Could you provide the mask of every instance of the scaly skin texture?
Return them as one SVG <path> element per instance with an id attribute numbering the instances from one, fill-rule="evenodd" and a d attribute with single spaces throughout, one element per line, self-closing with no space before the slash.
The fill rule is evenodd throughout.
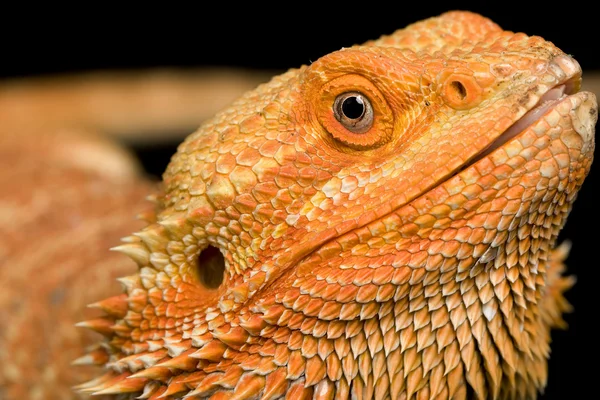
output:
<path id="1" fill-rule="evenodd" d="M 287 72 L 247 94 L 186 139 L 168 166 L 157 208 L 156 221 L 132 236 L 119 249 L 137 262 L 140 272 L 122 279 L 126 293 L 100 303 L 108 316 L 86 324 L 106 335 L 107 374 L 79 387 L 81 391 L 127 398 L 293 399 L 534 398 L 545 385 L 551 327 L 561 324 L 561 314 L 567 307 L 561 292 L 571 284 L 561 274 L 567 250 L 554 243 L 592 162 L 597 105 L 594 94 L 578 91 L 581 70 L 575 61 L 545 39 L 506 32 L 487 19 L 471 13 L 453 12 L 412 25 L 376 41 L 332 53 L 307 66 Z M 372 124 L 357 134 L 335 116 L 335 99 L 346 92 L 360 92 L 372 106 Z M 506 138 L 505 131 L 537 105 L 543 95 L 564 83 L 568 92 Z M 225 257 L 224 281 L 219 282 L 218 256 L 207 257 L 216 248 Z"/>

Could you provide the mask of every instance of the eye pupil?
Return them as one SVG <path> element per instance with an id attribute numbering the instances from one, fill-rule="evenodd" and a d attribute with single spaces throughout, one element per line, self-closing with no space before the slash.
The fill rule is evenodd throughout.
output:
<path id="1" fill-rule="evenodd" d="M 346 129 L 353 133 L 364 133 L 368 131 L 373 124 L 374 116 L 373 108 L 367 96 L 359 92 L 346 92 L 337 96 L 333 105 L 333 113 L 338 122 Z"/>
<path id="2" fill-rule="evenodd" d="M 365 110 L 365 106 L 362 97 L 356 96 L 350 96 L 343 101 L 342 106 L 342 111 L 345 117 L 352 119 L 357 119 L 363 116 Z"/>

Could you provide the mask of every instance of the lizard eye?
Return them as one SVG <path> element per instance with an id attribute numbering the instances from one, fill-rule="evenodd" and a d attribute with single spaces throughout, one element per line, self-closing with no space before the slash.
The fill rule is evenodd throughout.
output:
<path id="1" fill-rule="evenodd" d="M 321 86 L 315 100 L 317 117 L 328 136 L 335 140 L 335 145 L 342 144 L 346 147 L 362 150 L 373 149 L 383 145 L 392 139 L 394 123 L 394 115 L 383 94 L 373 83 L 364 77 L 352 74 L 348 74 L 336 78 Z"/>
<path id="2" fill-rule="evenodd" d="M 368 98 L 359 92 L 348 92 L 340 95 L 336 98 L 333 107 L 335 117 L 345 128 L 354 133 L 363 133 L 369 130 L 373 124 L 373 108 Z"/>

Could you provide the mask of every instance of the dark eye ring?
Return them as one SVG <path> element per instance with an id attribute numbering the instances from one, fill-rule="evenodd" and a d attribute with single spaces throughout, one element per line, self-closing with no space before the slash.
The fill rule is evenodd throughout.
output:
<path id="1" fill-rule="evenodd" d="M 335 100 L 333 107 L 335 117 L 345 128 L 354 133 L 365 133 L 372 127 L 374 118 L 372 106 L 368 98 L 360 92 L 347 92 L 339 95 Z"/>

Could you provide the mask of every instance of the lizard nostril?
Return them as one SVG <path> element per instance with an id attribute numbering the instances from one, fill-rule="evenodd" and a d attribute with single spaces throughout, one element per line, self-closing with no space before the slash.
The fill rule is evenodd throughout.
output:
<path id="1" fill-rule="evenodd" d="M 450 88 L 454 91 L 454 95 L 461 100 L 465 99 L 467 95 L 467 92 L 465 87 L 461 82 L 457 81 L 452 81 L 450 84 Z"/>
<path id="2" fill-rule="evenodd" d="M 199 254 L 197 262 L 197 274 L 200 281 L 207 289 L 217 289 L 223 281 L 224 277 L 225 265 L 224 257 L 218 248 L 212 246 L 208 246 Z"/>
<path id="3" fill-rule="evenodd" d="M 453 73 L 448 76 L 446 74 L 442 74 L 439 79 L 440 79 L 442 84 L 440 93 L 447 105 L 457 110 L 465 110 L 477 106 L 483 99 L 483 89 L 479 84 L 477 80 L 474 76 L 457 73 Z"/>

